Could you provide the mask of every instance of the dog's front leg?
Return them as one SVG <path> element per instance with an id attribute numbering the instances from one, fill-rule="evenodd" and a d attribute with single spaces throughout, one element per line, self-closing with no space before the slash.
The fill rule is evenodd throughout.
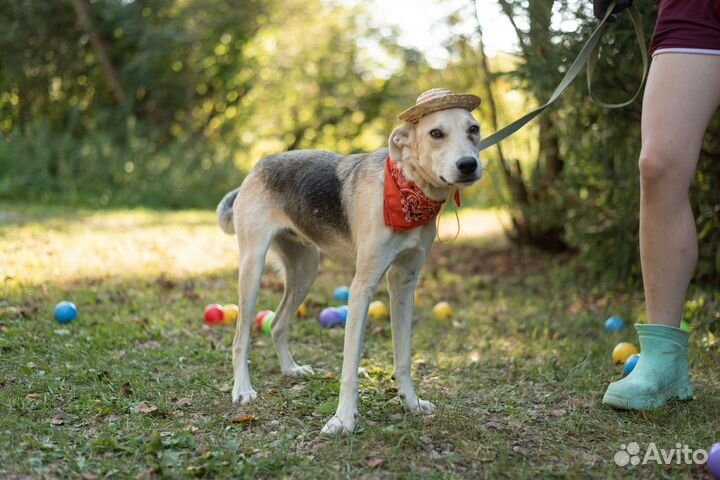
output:
<path id="1" fill-rule="evenodd" d="M 412 318 L 414 298 L 414 291 L 420 271 L 425 259 L 425 254 L 418 249 L 399 256 L 390 268 L 387 275 L 390 298 L 391 325 L 394 354 L 394 364 L 393 375 L 398 391 L 398 395 L 402 400 L 405 408 L 413 413 L 422 414 L 429 414 L 435 411 L 435 407 L 431 402 L 418 398 L 412 384 L 411 375 L 411 348 Z"/>
<path id="2" fill-rule="evenodd" d="M 324 434 L 350 433 L 354 430 L 357 414 L 358 382 L 358 371 L 363 344 L 364 333 L 369 303 L 392 258 L 374 251 L 363 255 L 358 255 L 358 259 L 356 273 L 350 288 L 348 318 L 345 331 L 344 344 L 344 355 L 338 405 L 335 415 L 326 423 L 322 430 Z"/>

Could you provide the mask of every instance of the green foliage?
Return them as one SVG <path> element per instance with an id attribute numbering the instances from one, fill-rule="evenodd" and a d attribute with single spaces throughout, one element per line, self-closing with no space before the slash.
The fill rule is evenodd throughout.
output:
<path id="1" fill-rule="evenodd" d="M 547 238 L 542 232 L 558 231 L 567 245 L 581 252 L 584 263 L 599 276 L 611 282 L 637 282 L 640 277 L 638 237 L 639 189 L 637 161 L 640 151 L 641 100 L 619 110 L 604 110 L 591 103 L 584 80 L 578 79 L 552 109 L 539 118 L 539 156 L 524 155 L 513 170 L 509 190 L 513 192 L 513 182 L 521 184 L 525 196 L 508 195 L 514 211 L 516 230 L 523 228 L 536 232 L 534 244 L 547 247 Z M 589 3 L 557 2 L 553 0 L 533 0 L 526 2 L 499 0 L 506 13 L 528 20 L 529 30 L 517 29 L 520 42 L 519 61 L 512 75 L 540 104 L 544 102 L 597 24 L 597 20 L 590 14 Z M 710 282 L 720 281 L 720 179 L 717 160 L 720 156 L 720 119 L 716 119 L 709 127 L 691 195 L 700 240 L 699 279 Z M 640 58 L 633 28 L 627 15 L 623 14 L 607 29 L 602 41 L 601 56 L 593 80 L 593 89 L 600 98 L 612 102 L 625 100 L 633 94 L 642 75 Z M 650 38 L 654 27 L 657 3 L 650 0 L 636 0 L 635 4 L 642 13 L 646 39 Z M 576 27 L 568 31 L 560 30 L 549 23 L 549 10 Z M 543 122 L 549 119 L 551 127 L 543 138 Z"/>
<path id="2" fill-rule="evenodd" d="M 94 131 L 76 139 L 53 131 L 48 122 L 40 120 L 26 127 L 23 132 L 15 131 L 0 142 L 0 198 L 4 199 L 51 203 L 59 202 L 83 206 L 132 205 L 163 206 L 172 208 L 187 207 L 206 207 L 214 203 L 243 179 L 233 164 L 233 152 L 221 146 L 211 146 L 207 140 L 178 140 L 162 146 L 151 137 L 137 133 L 135 119 L 129 118 L 124 128 L 126 132 L 125 142 L 120 144 L 113 139 L 112 132 Z M 58 171 L 48 171 L 48 165 L 57 165 Z"/>

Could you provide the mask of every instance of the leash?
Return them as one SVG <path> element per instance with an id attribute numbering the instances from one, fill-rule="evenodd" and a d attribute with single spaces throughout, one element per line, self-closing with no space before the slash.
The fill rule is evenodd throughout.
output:
<path id="1" fill-rule="evenodd" d="M 457 205 L 453 210 L 455 215 L 456 223 L 456 232 L 453 238 L 446 240 L 441 239 L 440 232 L 440 217 L 448 203 L 450 203 L 450 199 L 454 196 L 452 195 L 457 192 L 457 188 L 451 188 L 445 203 L 440 211 L 436 216 L 436 238 L 439 244 L 449 244 L 454 242 L 458 238 L 460 234 L 461 228 Z"/>
<path id="2" fill-rule="evenodd" d="M 648 63 L 647 49 L 643 33 L 641 16 L 635 5 L 630 5 L 627 9 L 631 18 L 642 57 L 643 69 L 642 79 L 638 88 L 634 94 L 629 100 L 619 103 L 607 103 L 599 100 L 592 91 L 592 78 L 599 54 L 601 38 L 606 28 L 615 5 L 614 0 L 610 5 L 605 15 L 586 42 L 561 81 L 545 104 L 526 114 L 479 142 L 479 152 L 498 143 L 513 134 L 552 105 L 567 89 L 572 82 L 578 75 L 584 66 L 587 65 L 587 82 L 589 94 L 593 102 L 600 107 L 612 109 L 627 106 L 635 100 L 641 91 L 647 77 Z M 478 2 L 475 2 L 476 16 L 479 22 Z"/>

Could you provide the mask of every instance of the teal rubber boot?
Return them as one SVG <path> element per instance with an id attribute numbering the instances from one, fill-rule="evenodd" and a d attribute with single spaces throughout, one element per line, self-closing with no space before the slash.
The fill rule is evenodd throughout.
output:
<path id="1" fill-rule="evenodd" d="M 689 378 L 687 356 L 689 333 L 681 329 L 663 325 L 651 324 L 636 324 L 641 350 L 639 361 L 631 373 L 623 379 L 610 384 L 603 398 L 603 403 L 619 409 L 645 410 L 662 407 L 668 400 L 675 399 L 686 400 L 692 398 L 692 388 Z"/>

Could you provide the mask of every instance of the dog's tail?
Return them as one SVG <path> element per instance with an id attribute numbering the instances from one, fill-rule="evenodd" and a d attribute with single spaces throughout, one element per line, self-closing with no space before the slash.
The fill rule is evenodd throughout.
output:
<path id="1" fill-rule="evenodd" d="M 217 214 L 218 223 L 220 227 L 225 233 L 230 234 L 235 233 L 233 218 L 233 205 L 239 191 L 240 186 L 225 195 L 218 205 L 216 210 Z"/>

